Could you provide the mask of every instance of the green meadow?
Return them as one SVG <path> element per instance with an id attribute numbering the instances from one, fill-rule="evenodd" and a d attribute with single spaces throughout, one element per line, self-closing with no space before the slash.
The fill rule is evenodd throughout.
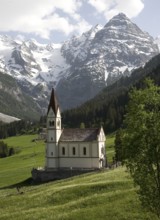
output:
<path id="1" fill-rule="evenodd" d="M 99 220 L 103 219 L 110 220 L 159 220 L 156 216 L 144 210 L 141 206 L 136 193 L 132 180 L 124 167 L 120 167 L 112 170 L 104 170 L 73 177 L 63 180 L 55 181 L 38 185 L 34 184 L 30 181 L 31 174 L 31 170 L 33 167 L 44 166 L 44 145 L 43 141 L 32 142 L 32 140 L 37 136 L 32 135 L 28 136 L 22 136 L 9 138 L 4 141 L 10 146 L 16 147 L 19 153 L 7 158 L 0 159 L 0 219 L 7 220 L 15 219 L 16 220 L 48 219 L 53 220 L 77 220 L 81 219 L 86 220 Z M 109 162 L 111 161 L 114 153 L 113 147 L 114 143 L 114 136 L 111 135 L 107 137 L 107 149 Z M 17 184 L 21 184 L 20 191 L 17 190 Z"/>
<path id="2" fill-rule="evenodd" d="M 27 135 L 25 136 L 21 136 L 13 137 L 3 140 L 5 142 L 10 146 L 13 146 L 19 153 L 14 155 L 10 157 L 0 159 L 0 187 L 10 186 L 11 185 L 16 184 L 25 180 L 31 176 L 31 169 L 34 167 L 43 166 L 44 164 L 44 142 L 40 141 L 36 142 L 31 141 L 37 137 L 37 135 Z"/>

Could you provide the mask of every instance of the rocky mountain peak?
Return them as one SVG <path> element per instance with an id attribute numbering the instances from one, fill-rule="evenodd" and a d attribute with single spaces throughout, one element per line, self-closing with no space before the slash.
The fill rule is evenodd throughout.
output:
<path id="1" fill-rule="evenodd" d="M 123 75 L 127 75 L 131 74 L 132 70 L 143 65 L 146 62 L 154 56 L 159 53 L 158 46 L 155 44 L 153 39 L 148 33 L 144 32 L 135 24 L 124 14 L 120 13 L 112 18 L 104 27 L 98 29 L 94 27 L 79 37 L 75 37 L 62 46 L 63 50 L 63 54 L 66 58 L 72 65 L 69 71 L 69 75 L 65 79 L 61 79 L 57 86 L 57 90 L 62 99 L 63 94 L 66 94 L 66 101 L 69 106 L 73 108 L 73 101 L 75 104 L 77 99 L 77 104 L 82 102 L 83 97 L 76 96 L 76 94 L 83 94 L 86 100 L 91 98 L 103 88 L 107 85 L 109 85 L 113 83 Z M 74 98 L 70 101 L 70 96 L 69 94 L 74 93 Z"/>
<path id="2" fill-rule="evenodd" d="M 131 20 L 123 13 L 118 13 L 120 14 L 116 15 L 111 19 L 110 19 L 104 27 L 111 26 L 112 23 L 114 26 L 119 26 L 120 24 L 124 24 L 131 23 Z"/>
<path id="3" fill-rule="evenodd" d="M 127 33 L 127 37 L 128 39 L 129 35 L 135 35 L 137 38 L 137 35 L 144 37 L 151 38 L 148 33 L 144 32 L 135 24 L 124 14 L 123 13 L 119 13 L 119 14 L 113 17 L 104 27 L 104 30 L 105 28 L 107 32 L 109 32 L 114 33 L 112 32 L 123 33 L 121 32 Z M 120 35 L 116 36 L 119 37 L 119 36 Z"/>
<path id="4" fill-rule="evenodd" d="M 12 76 L 17 80 L 20 87 L 25 93 L 31 97 L 42 107 L 47 107 L 47 97 L 49 97 L 50 89 L 54 87 L 60 101 L 61 108 L 64 109 L 74 107 L 93 97 L 107 85 L 112 84 L 122 76 L 131 74 L 132 70 L 143 65 L 154 56 L 159 53 L 157 43 L 153 39 L 148 33 L 144 32 L 124 14 L 120 13 L 112 18 L 104 27 L 97 25 L 91 28 L 91 29 L 79 36 L 74 36 L 69 40 L 60 45 L 53 44 L 43 45 L 34 40 L 31 40 L 22 42 L 13 40 L 6 37 L 0 36 L 0 70 L 6 72 Z"/>

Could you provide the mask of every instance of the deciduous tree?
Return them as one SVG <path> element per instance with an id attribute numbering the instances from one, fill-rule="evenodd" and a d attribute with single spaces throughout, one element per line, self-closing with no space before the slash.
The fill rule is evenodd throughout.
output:
<path id="1" fill-rule="evenodd" d="M 123 138 L 123 131 L 124 130 L 121 129 L 117 130 L 115 137 L 115 141 L 114 145 L 115 151 L 115 158 L 116 162 L 120 161 L 118 162 L 122 161 L 123 153 L 123 148 L 122 144 Z"/>
<path id="2" fill-rule="evenodd" d="M 143 89 L 133 89 L 130 95 L 130 100 L 128 106 L 127 113 L 125 119 L 125 125 L 123 143 L 123 160 L 129 170 L 134 181 L 139 187 L 138 193 L 141 201 L 144 206 L 150 210 L 154 212 L 160 217 L 160 87 L 156 86 L 150 79 L 146 79 Z"/>

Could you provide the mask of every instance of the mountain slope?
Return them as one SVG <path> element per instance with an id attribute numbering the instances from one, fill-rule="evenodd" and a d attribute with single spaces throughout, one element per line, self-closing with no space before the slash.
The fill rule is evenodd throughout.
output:
<path id="1" fill-rule="evenodd" d="M 107 85 L 111 84 L 117 80 L 123 75 L 130 75 L 132 70 L 143 65 L 154 56 L 159 53 L 159 50 L 153 39 L 149 34 L 144 32 L 128 19 L 125 15 L 122 13 L 112 18 L 103 28 L 96 28 L 91 30 L 80 37 L 74 38 L 67 42 L 62 47 L 63 56 L 67 57 L 68 62 L 72 62 L 72 65 L 70 69 L 70 74 L 66 77 L 60 80 L 57 86 L 57 92 L 60 97 L 60 100 L 63 100 L 62 107 L 66 106 L 71 107 L 78 105 L 87 100 L 93 97 Z M 65 93 L 65 100 L 63 97 Z"/>
<path id="2" fill-rule="evenodd" d="M 120 78 L 121 76 L 130 75 L 134 69 L 143 65 L 154 56 L 159 53 L 157 43 L 149 34 L 144 32 L 128 19 L 124 14 L 121 13 L 114 17 L 103 27 L 97 25 L 81 35 L 82 36 L 75 36 L 62 44 L 54 44 L 44 45 L 40 44 L 34 40 L 24 41 L 23 42 L 14 40 L 7 36 L 0 36 L 0 71 L 9 75 L 16 80 L 17 88 L 24 94 L 30 98 L 38 107 L 41 114 L 46 112 L 51 89 L 53 87 L 55 88 L 60 104 L 62 110 L 77 106 L 92 98 L 104 88 L 110 85 Z M 3 99 L 2 103 L 6 103 Z"/>
<path id="3" fill-rule="evenodd" d="M 94 98 L 84 104 L 78 108 L 74 108 L 74 109 L 63 112 L 63 120 L 64 126 L 75 127 L 79 127 L 82 122 L 85 123 L 85 127 L 96 127 L 102 124 L 106 132 L 113 132 L 123 125 L 122 124 L 125 112 L 125 108 L 128 102 L 128 94 L 131 88 L 134 86 L 138 88 L 143 86 L 143 80 L 147 77 L 153 79 L 156 84 L 160 86 L 160 55 L 157 55 L 148 62 L 145 66 L 138 69 L 134 71 L 130 77 L 123 77 L 113 84 L 107 87 Z"/>
<path id="4" fill-rule="evenodd" d="M 26 136 L 23 135 L 6 139 L 4 142 L 20 152 L 12 156 L 4 159 L 0 159 L 0 174 L 1 178 L 0 185 L 0 207 L 1 219 L 28 220 L 44 219 L 47 220 L 82 220 L 97 220 L 102 219 L 117 220 L 122 220 L 126 219 L 133 220 L 152 220 L 150 219 L 159 220 L 153 213 L 147 212 L 142 208 L 136 194 L 132 180 L 124 168 L 120 167 L 115 169 L 99 171 L 79 176 L 69 178 L 65 180 L 50 182 L 42 184 L 33 184 L 30 179 L 31 175 L 31 169 L 38 166 L 40 167 L 45 164 L 44 151 L 44 142 L 40 141 L 32 142 L 38 136 L 34 135 Z M 107 157 L 113 153 L 114 138 L 107 137 Z"/>
<path id="5" fill-rule="evenodd" d="M 24 118 L 29 119 L 39 119 L 41 112 L 40 108 L 37 104 L 32 98 L 32 97 L 27 96 L 19 87 L 15 79 L 12 77 L 6 74 L 0 72 L 0 112 L 3 113 L 20 118 L 20 119 Z"/>

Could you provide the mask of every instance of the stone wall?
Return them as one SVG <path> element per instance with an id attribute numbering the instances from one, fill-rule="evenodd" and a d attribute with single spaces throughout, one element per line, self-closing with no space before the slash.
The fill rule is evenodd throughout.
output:
<path id="1" fill-rule="evenodd" d="M 32 178 L 34 182 L 38 183 L 43 182 L 47 182 L 53 180 L 58 180 L 68 178 L 73 176 L 80 175 L 86 173 L 95 171 L 95 169 L 81 169 L 77 170 L 73 169 L 68 169 L 64 170 L 66 169 L 54 170 L 42 170 L 34 169 L 30 172 L 32 173 Z"/>

